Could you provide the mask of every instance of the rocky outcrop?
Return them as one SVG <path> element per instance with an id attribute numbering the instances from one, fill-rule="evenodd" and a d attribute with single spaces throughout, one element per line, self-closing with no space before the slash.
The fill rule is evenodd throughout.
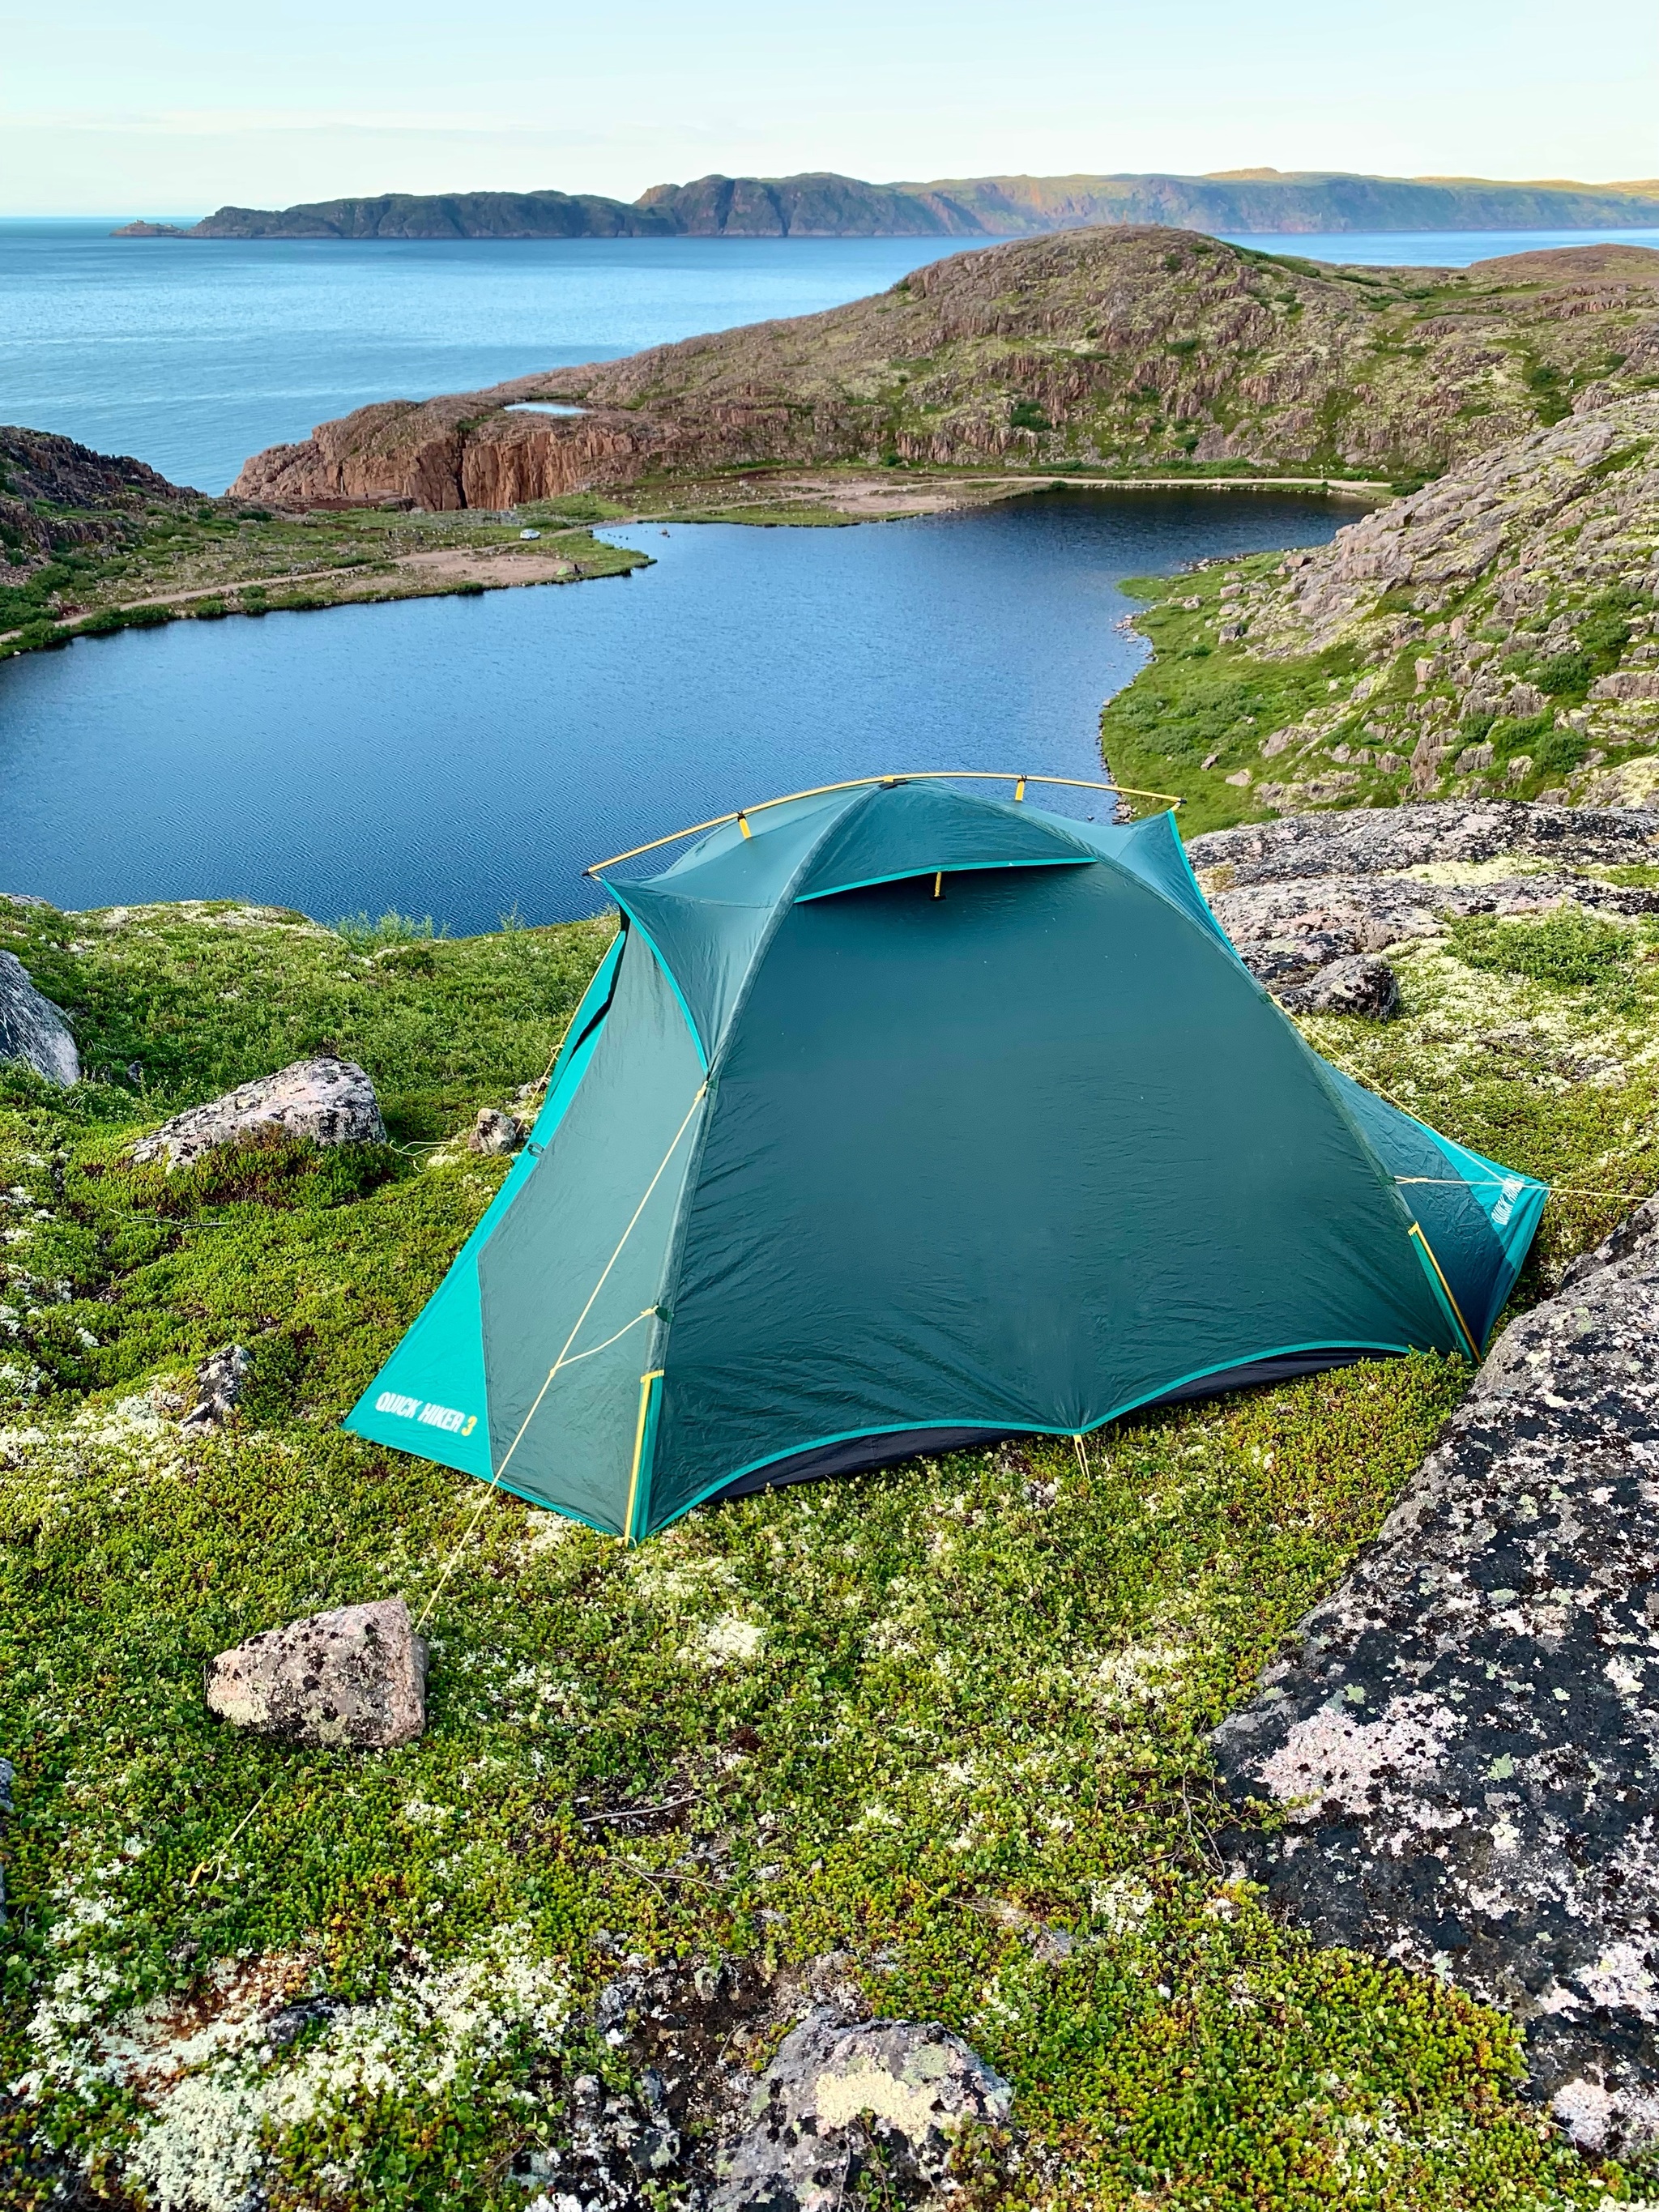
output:
<path id="1" fill-rule="evenodd" d="M 1659 863 L 1659 811 L 1579 809 L 1497 801 L 1467 805 L 1437 803 L 1292 817 L 1206 834 L 1187 848 L 1212 908 L 1251 970 L 1293 1012 L 1355 1012 L 1385 1018 L 1398 1000 L 1383 950 L 1443 934 L 1449 921 L 1475 915 L 1533 917 L 1568 905 L 1620 916 L 1659 913 L 1659 887 L 1609 882 L 1599 872 Z"/>
<path id="2" fill-rule="evenodd" d="M 855 2195 L 866 2172 L 884 2185 L 884 2200 L 909 2203 L 931 2195 L 947 2177 L 951 2146 L 969 2124 L 999 2124 L 1009 2118 L 1012 2090 L 957 2037 L 940 2026 L 881 2021 L 850 2026 L 827 2008 L 813 2013 L 786 2037 L 750 2100 L 750 2125 L 721 2161 L 709 2212 L 836 2212 Z"/>
<path id="3" fill-rule="evenodd" d="M 1432 473 L 1531 431 L 1564 398 L 1593 385 L 1606 398 L 1636 379 L 1659 341 L 1659 252 L 1596 246 L 1457 270 L 1351 270 L 1271 260 L 1182 230 L 1129 227 L 1071 232 L 956 256 L 915 272 L 890 292 L 812 317 L 768 323 L 423 403 L 382 402 L 250 459 L 234 487 L 240 495 L 301 506 L 313 499 L 409 497 L 427 508 L 481 506 L 763 463 L 898 462 L 1031 468 L 1063 461 L 1106 465 L 1182 466 L 1193 460 L 1373 474 Z M 580 404 L 574 419 L 506 413 L 533 398 Z"/>
<path id="4" fill-rule="evenodd" d="M 101 454 L 70 439 L 15 426 L 0 427 L 0 556 L 9 564 L 0 571 L 0 581 L 14 586 L 59 548 L 112 544 L 133 536 L 136 525 L 149 509 L 200 504 L 202 495 L 172 483 L 138 460 Z"/>
<path id="5" fill-rule="evenodd" d="M 1296 811 L 1320 796 L 1468 794 L 1547 787 L 1590 805 L 1643 805 L 1659 790 L 1659 391 L 1621 396 L 1606 381 L 1583 391 L 1571 416 L 1460 465 L 1425 489 L 1364 516 L 1320 550 L 1290 554 L 1279 574 L 1247 580 L 1217 612 L 1216 629 L 1243 665 L 1347 648 L 1352 658 L 1301 719 L 1261 733 L 1256 803 Z M 1659 323 L 1632 333 L 1620 376 L 1659 377 Z M 1237 782 L 1231 756 L 1217 757 L 1216 772 Z"/>
<path id="6" fill-rule="evenodd" d="M 359 1064 L 330 1056 L 320 1056 L 291 1064 L 277 1073 L 175 1115 L 131 1148 L 131 1158 L 143 1163 L 166 1157 L 169 1169 L 189 1163 L 213 1147 L 262 1132 L 279 1131 L 325 1146 L 385 1140 L 386 1132 L 371 1080 Z"/>
<path id="7" fill-rule="evenodd" d="M 16 955 L 0 950 L 0 1061 L 23 1062 L 48 1082 L 67 1088 L 80 1079 L 78 1051 L 63 1012 L 36 988 Z"/>
<path id="8" fill-rule="evenodd" d="M 1571 1273 L 1559 1292 L 1505 1329 L 1436 1449 L 1341 1588 L 1303 1622 L 1291 1654 L 1267 1670 L 1257 1697 L 1217 1734 L 1219 1767 L 1236 1801 L 1261 1800 L 1283 1825 L 1238 1827 L 1224 1848 L 1321 1942 L 1373 1951 L 1453 1981 L 1525 2024 L 1530 2086 L 1583 2147 L 1635 2148 L 1659 2137 L 1659 1596 L 1655 1596 L 1653 1527 L 1659 1504 L 1659 1204 L 1651 1201 Z"/>
<path id="9" fill-rule="evenodd" d="M 294 1745 L 325 1748 L 385 1749 L 413 1740 L 424 1731 L 428 1649 L 414 1629 L 405 1601 L 398 1597 L 324 1613 L 254 1637 L 206 1662 L 205 1691 L 209 1711 L 227 1722 Z"/>

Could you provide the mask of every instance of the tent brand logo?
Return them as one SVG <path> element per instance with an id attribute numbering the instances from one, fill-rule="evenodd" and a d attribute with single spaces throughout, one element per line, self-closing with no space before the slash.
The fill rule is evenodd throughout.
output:
<path id="1" fill-rule="evenodd" d="M 375 1400 L 375 1410 L 416 1420 L 421 1424 L 437 1428 L 447 1433 L 470 1436 L 477 1425 L 477 1415 L 468 1415 L 457 1409 L 384 1390 Z"/>
<path id="2" fill-rule="evenodd" d="M 1511 1216 L 1516 1200 L 1519 1198 L 1526 1186 L 1522 1178 L 1510 1176 L 1501 1183 L 1499 1202 L 1492 1207 L 1491 1217 L 1494 1225 L 1501 1228 L 1507 1224 Z"/>

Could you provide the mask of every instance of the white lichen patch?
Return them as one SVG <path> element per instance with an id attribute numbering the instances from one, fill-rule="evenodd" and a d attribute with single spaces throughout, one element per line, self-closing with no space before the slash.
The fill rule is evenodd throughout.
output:
<path id="1" fill-rule="evenodd" d="M 462 2070 L 485 2067 L 514 2036 L 526 2035 L 549 2055 L 557 2051 L 571 2012 L 563 1966 L 536 1957 L 529 1929 L 508 1926 L 483 1947 L 445 1966 L 422 1960 L 395 1974 L 385 1995 L 371 2002 L 337 2005 L 316 1989 L 314 1961 L 303 1954 L 222 1962 L 187 1995 L 155 2000 L 99 2029 L 89 2026 L 17 2087 L 37 2098 L 47 2083 L 86 2091 L 105 2083 L 131 2091 L 145 2115 L 125 2160 L 124 2179 L 155 2212 L 235 2212 L 250 2203 L 262 2172 L 292 2130 L 343 2123 L 350 2111 L 377 2097 L 440 2099 Z M 348 2191 L 356 2179 L 349 2158 L 339 2177 Z"/>
<path id="2" fill-rule="evenodd" d="M 1380 1717 L 1369 1722 L 1334 1700 L 1294 1725 L 1261 1769 L 1261 1778 L 1273 1796 L 1292 1810 L 1316 1814 L 1328 1802 L 1354 1814 L 1375 1809 L 1376 1797 L 1391 1784 L 1420 1781 L 1433 1772 L 1461 1724 L 1456 1714 L 1426 1695 L 1409 1694 L 1393 1698 Z"/>
<path id="3" fill-rule="evenodd" d="M 1101 1659 L 1095 1671 L 1094 1684 L 1097 1698 L 1105 1706 L 1114 1710 L 1128 1705 L 1156 1703 L 1169 1692 L 1188 1653 L 1189 1646 L 1172 1642 L 1153 1642 L 1127 1646 Z"/>
<path id="4" fill-rule="evenodd" d="M 750 1662 L 757 1656 L 766 1639 L 763 1626 L 733 1613 L 725 1613 L 708 1625 L 694 1649 L 705 1663 L 720 1666 Z"/>

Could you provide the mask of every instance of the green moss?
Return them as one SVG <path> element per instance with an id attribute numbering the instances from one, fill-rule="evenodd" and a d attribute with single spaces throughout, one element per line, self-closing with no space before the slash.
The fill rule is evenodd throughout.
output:
<path id="1" fill-rule="evenodd" d="M 968 1454 L 703 1510 L 636 1553 L 338 1431 L 337 1420 L 440 1277 L 502 1172 L 453 1149 L 422 1152 L 541 1073 L 608 931 L 598 922 L 451 942 L 396 916 L 340 934 L 223 905 L 100 920 L 0 907 L 3 940 L 75 1017 L 93 1079 L 63 1095 L 14 1070 L 0 1084 L 0 1183 L 21 1237 L 0 1248 L 19 1332 L 0 1352 L 40 1375 L 0 1455 L 0 1741 L 19 1767 L 0 2079 L 32 2063 L 31 2014 L 86 1990 L 93 2025 L 167 1992 L 201 1994 L 214 1961 L 286 1958 L 340 2002 L 392 2004 L 407 1976 L 541 1964 L 589 1990 L 625 1952 L 691 1960 L 726 1948 L 770 1964 L 841 1949 L 878 2010 L 945 2020 L 1012 2077 L 1056 2204 L 1221 2212 L 1589 2205 L 1628 2193 L 1623 2175 L 1583 2164 L 1515 2097 L 1518 2039 L 1504 2020 L 1426 1978 L 1309 1945 L 1224 1879 L 1206 1735 L 1377 1525 L 1467 1379 L 1457 1364 L 1413 1358 L 1124 1422 L 1087 1442 Z M 319 2202 L 343 2170 L 347 2203 L 470 2212 L 525 2203 L 510 2159 L 547 2136 L 549 2083 L 598 2054 L 515 2016 L 448 2067 L 409 2062 L 393 2087 L 328 2102 L 268 2136 L 275 2203 Z M 421 1742 L 372 1759 L 283 1749 L 211 1722 L 200 1696 L 204 1656 L 272 1622 L 396 1589 L 435 1603 L 430 1725 Z M 1457 981 L 1589 1005 L 1502 941 L 1511 969 L 1476 976 L 1443 949 L 1409 975 L 1400 1024 L 1326 1023 L 1328 1047 L 1390 1087 L 1435 1082 L 1434 1117 L 1455 1135 L 1553 1174 L 1656 1121 L 1629 1087 L 1561 1096 L 1431 1048 Z M 287 1140 L 240 1145 L 172 1176 L 128 1158 L 131 1138 L 171 1109 L 325 1044 L 362 1059 L 380 1086 L 394 1143 L 331 1154 Z M 26 2124 L 94 2162 L 121 2154 L 138 2119 L 130 2096 L 68 2077 L 0 2122 L 0 2197 L 43 2203 L 21 2163 Z M 252 1393 L 224 1437 L 185 1443 L 149 1409 L 204 1350 L 233 1338 L 254 1351 Z"/>
<path id="2" fill-rule="evenodd" d="M 1249 787 L 1229 787 L 1224 777 L 1247 766 L 1256 781 L 1276 772 L 1261 757 L 1261 744 L 1272 732 L 1350 688 L 1358 659 L 1349 645 L 1317 656 L 1271 660 L 1257 658 L 1219 638 L 1217 627 L 1228 611 L 1219 594 L 1224 586 L 1277 568 L 1280 556 L 1254 557 L 1189 576 L 1128 580 L 1123 589 L 1152 603 L 1139 623 L 1153 644 L 1156 659 L 1105 705 L 1101 720 L 1102 750 L 1115 781 L 1180 796 L 1182 829 L 1188 836 L 1251 817 L 1260 811 Z"/>
<path id="3" fill-rule="evenodd" d="M 1638 940 L 1636 932 L 1577 909 L 1570 909 L 1538 921 L 1507 921 L 1476 915 L 1453 922 L 1449 939 L 1457 957 L 1467 966 L 1570 987 L 1590 987 L 1627 975 Z"/>

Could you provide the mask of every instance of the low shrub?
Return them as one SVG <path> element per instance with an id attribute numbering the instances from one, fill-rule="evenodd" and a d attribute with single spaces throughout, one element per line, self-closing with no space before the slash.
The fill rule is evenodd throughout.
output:
<path id="1" fill-rule="evenodd" d="M 1626 976 L 1636 944 L 1632 931 L 1579 910 L 1571 908 L 1536 921 L 1503 920 L 1490 916 L 1468 916 L 1452 924 L 1449 944 L 1456 957 L 1468 967 L 1523 977 L 1561 987 L 1592 987 Z"/>

